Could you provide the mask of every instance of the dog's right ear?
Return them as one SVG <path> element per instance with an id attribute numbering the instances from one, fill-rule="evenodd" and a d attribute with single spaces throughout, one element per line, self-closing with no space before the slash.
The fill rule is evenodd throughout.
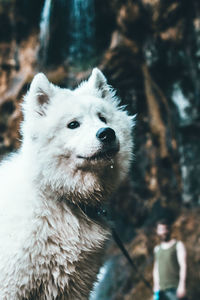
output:
<path id="1" fill-rule="evenodd" d="M 50 101 L 50 99 L 53 94 L 53 85 L 49 82 L 47 78 L 43 73 L 39 73 L 33 78 L 29 91 L 25 98 L 25 110 L 30 110 L 35 112 L 41 116 L 45 115 L 47 107 Z"/>
<path id="2" fill-rule="evenodd" d="M 88 83 L 93 89 L 97 90 L 102 98 L 105 98 L 110 92 L 110 88 L 108 84 L 107 85 L 107 80 L 105 76 L 103 74 L 98 68 L 94 68 L 90 77 L 89 78 Z"/>

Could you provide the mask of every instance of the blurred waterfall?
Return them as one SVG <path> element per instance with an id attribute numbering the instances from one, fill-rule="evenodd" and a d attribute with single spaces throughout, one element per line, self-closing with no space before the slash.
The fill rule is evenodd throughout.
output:
<path id="1" fill-rule="evenodd" d="M 114 261 L 113 263 L 112 259 L 111 259 L 104 263 L 104 264 L 100 269 L 98 274 L 97 277 L 97 281 L 94 286 L 89 298 L 89 300 L 97 300 L 102 299 L 100 300 L 107 299 L 108 299 L 108 291 L 111 284 L 111 283 L 108 279 L 108 277 L 113 266 Z M 110 279 L 111 281 L 113 280 L 111 279 Z"/>
<path id="2" fill-rule="evenodd" d="M 70 9 L 70 37 L 71 37 L 69 49 L 70 59 L 73 61 L 79 60 L 77 61 L 80 62 L 84 59 L 89 59 L 93 53 L 94 49 L 94 44 L 95 28 L 94 23 L 95 19 L 95 15 L 94 0 L 71 0 Z"/>
<path id="3" fill-rule="evenodd" d="M 45 0 L 41 16 L 40 27 L 40 51 L 39 55 L 41 64 L 43 65 L 46 63 L 48 46 L 49 45 L 50 33 L 50 24 L 51 6 L 51 0 Z"/>
<path id="4" fill-rule="evenodd" d="M 180 119 L 180 121 L 182 124 L 187 123 L 190 121 L 191 117 L 191 113 L 189 114 L 188 112 L 190 108 L 190 104 L 189 100 L 185 97 L 179 84 L 177 83 L 176 83 L 173 85 L 172 100 L 176 106 L 177 107 Z"/>

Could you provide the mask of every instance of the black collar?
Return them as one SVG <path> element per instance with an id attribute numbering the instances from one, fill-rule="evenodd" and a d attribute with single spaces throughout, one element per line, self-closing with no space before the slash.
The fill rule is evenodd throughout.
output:
<path id="1" fill-rule="evenodd" d="M 64 196 L 60 197 L 60 201 L 64 201 L 72 210 L 80 213 L 80 212 L 86 217 L 91 220 L 94 221 L 102 223 L 109 223 L 110 219 L 110 216 L 108 206 L 105 205 L 100 203 L 96 204 L 96 206 L 83 203 L 79 202 L 76 203 L 68 200 L 64 197 L 62 197 Z"/>
<path id="2" fill-rule="evenodd" d="M 109 223 L 110 220 L 111 222 L 111 217 L 109 213 L 109 206 L 101 203 L 97 203 L 96 205 L 91 205 L 84 203 L 80 201 L 74 202 L 76 201 L 71 201 L 67 199 L 68 197 L 63 195 L 59 197 L 59 202 L 64 202 L 75 212 L 81 212 L 84 216 L 93 221 L 105 223 Z"/>
<path id="3" fill-rule="evenodd" d="M 106 221 L 107 223 L 108 219 L 108 208 L 106 206 L 99 204 L 95 206 L 92 206 L 84 204 L 77 204 L 77 206 L 82 212 L 85 215 L 90 219 L 94 221 L 104 222 Z"/>

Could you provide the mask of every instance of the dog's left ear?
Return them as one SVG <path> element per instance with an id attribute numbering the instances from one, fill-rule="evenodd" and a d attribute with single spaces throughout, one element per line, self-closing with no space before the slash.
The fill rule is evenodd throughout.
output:
<path id="1" fill-rule="evenodd" d="M 52 97 L 54 92 L 54 88 L 53 84 L 50 83 L 47 78 L 43 73 L 38 73 L 40 74 L 35 75 L 30 86 L 30 88 L 26 96 L 25 97 L 24 102 L 22 105 L 23 108 L 25 113 L 33 115 L 41 116 L 45 116 L 46 112 L 46 110 L 50 102 L 51 97 Z"/>
<path id="2" fill-rule="evenodd" d="M 39 73 L 34 77 L 30 87 L 30 89 L 29 93 L 31 94 L 33 103 L 35 105 L 35 109 L 40 115 L 44 115 L 45 113 L 45 109 L 48 104 L 49 103 L 52 92 L 52 88 L 50 83 L 47 78 L 43 73 Z"/>
<path id="3" fill-rule="evenodd" d="M 110 88 L 108 84 L 107 85 L 107 80 L 103 74 L 98 68 L 94 68 L 91 75 L 88 80 L 89 85 L 93 88 L 99 92 L 101 97 L 104 98 L 109 95 L 110 91 Z"/>

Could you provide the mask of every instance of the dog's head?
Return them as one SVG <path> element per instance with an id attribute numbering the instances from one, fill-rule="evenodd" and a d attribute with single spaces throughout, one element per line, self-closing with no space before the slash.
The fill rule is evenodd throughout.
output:
<path id="1" fill-rule="evenodd" d="M 51 186 L 52 189 L 81 194 L 112 189 L 127 173 L 132 156 L 132 140 L 131 129 L 134 123 L 133 117 L 129 116 L 126 111 L 118 106 L 119 102 L 113 91 L 107 83 L 106 79 L 102 73 L 96 67 L 93 71 L 88 81 L 84 82 L 76 89 L 72 91 L 68 89 L 62 89 L 50 83 L 44 74 L 39 74 L 34 77 L 29 91 L 25 97 L 23 105 L 24 117 L 24 121 L 22 125 L 22 133 L 24 140 L 22 149 L 29 155 L 35 165 L 35 171 L 41 184 Z"/>

